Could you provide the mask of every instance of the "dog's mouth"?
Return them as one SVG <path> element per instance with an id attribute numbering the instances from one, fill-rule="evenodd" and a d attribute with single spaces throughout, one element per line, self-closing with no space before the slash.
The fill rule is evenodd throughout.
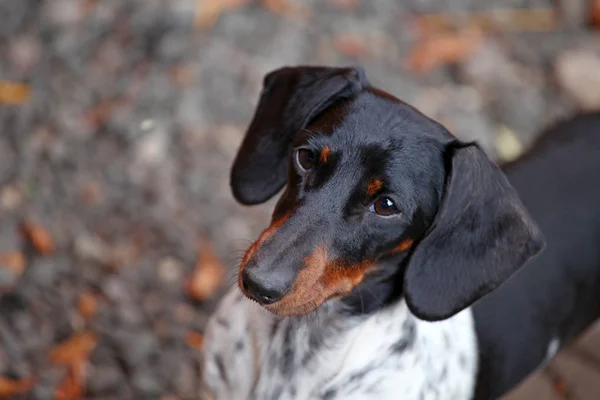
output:
<path id="1" fill-rule="evenodd" d="M 329 299 L 343 297 L 349 294 L 363 280 L 365 275 L 371 268 L 372 262 L 364 262 L 357 264 L 349 265 L 338 260 L 329 261 L 326 246 L 319 246 L 304 260 L 305 266 L 298 274 L 289 292 L 279 300 L 270 304 L 260 304 L 267 310 L 279 316 L 301 316 L 311 313 Z M 245 265 L 243 263 L 239 272 L 239 287 L 246 296 L 252 300 L 257 301 L 245 291 L 241 278 L 241 273 Z"/>

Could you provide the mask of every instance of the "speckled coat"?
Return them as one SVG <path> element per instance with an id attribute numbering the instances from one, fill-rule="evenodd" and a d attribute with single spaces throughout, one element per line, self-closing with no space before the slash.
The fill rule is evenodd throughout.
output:
<path id="1" fill-rule="evenodd" d="M 315 313 L 301 318 L 278 318 L 243 296 L 235 287 L 223 300 L 209 323 L 205 337 L 205 359 L 203 377 L 207 398 L 233 400 L 254 399 L 258 400 L 361 399 L 447 399 L 458 400 L 471 398 L 474 388 L 477 365 L 476 339 L 471 311 L 467 309 L 449 319 L 438 322 L 425 322 L 414 317 L 403 301 L 368 316 L 349 317 L 340 315 L 340 304 L 334 301 L 327 303 Z"/>

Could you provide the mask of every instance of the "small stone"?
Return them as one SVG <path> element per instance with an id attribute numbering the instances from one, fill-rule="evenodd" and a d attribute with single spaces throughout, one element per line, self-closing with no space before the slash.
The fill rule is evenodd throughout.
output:
<path id="1" fill-rule="evenodd" d="M 507 127 L 503 126 L 499 128 L 496 138 L 496 150 L 498 155 L 503 161 L 508 162 L 512 161 L 516 159 L 523 153 L 524 147 L 522 143 L 519 140 L 516 133 Z"/>
<path id="2" fill-rule="evenodd" d="M 181 303 L 175 306 L 174 313 L 175 320 L 180 324 L 185 326 L 189 324 L 194 318 L 195 314 L 194 308 L 190 305 L 186 303 Z"/>
<path id="3" fill-rule="evenodd" d="M 176 384 L 177 392 L 182 398 L 194 398 L 197 394 L 196 382 L 198 381 L 197 372 L 192 363 L 188 362 L 182 361 L 179 366 L 175 384 Z"/>
<path id="4" fill-rule="evenodd" d="M 141 129 L 144 131 L 148 131 L 154 128 L 155 124 L 154 120 L 150 119 L 144 119 L 140 125 L 140 129 Z"/>
<path id="5" fill-rule="evenodd" d="M 48 8 L 46 15 L 52 23 L 65 26 L 69 25 L 73 25 L 79 22 L 83 19 L 85 11 L 84 6 L 84 2 L 77 0 L 54 0 L 46 4 Z"/>
<path id="6" fill-rule="evenodd" d="M 151 374 L 144 371 L 139 371 L 133 376 L 132 380 L 132 384 L 135 389 L 145 398 L 156 396 L 162 391 L 162 386 L 158 380 Z"/>
<path id="7" fill-rule="evenodd" d="M 168 257 L 161 260 L 158 265 L 158 274 L 161 280 L 167 283 L 179 282 L 181 278 L 182 274 L 183 267 L 182 263 L 172 257 Z"/>
<path id="8" fill-rule="evenodd" d="M 15 186 L 7 186 L 2 189 L 0 196 L 0 207 L 7 211 L 15 210 L 22 204 L 23 200 L 23 196 L 21 191 Z"/>
<path id="9" fill-rule="evenodd" d="M 96 395 L 104 395 L 111 394 L 117 390 L 124 382 L 124 377 L 116 365 L 112 366 L 92 365 L 90 367 L 90 371 L 87 377 L 87 388 L 90 393 Z"/>
<path id="10" fill-rule="evenodd" d="M 95 261 L 95 262 L 104 263 L 108 260 L 110 251 L 107 244 L 98 237 L 84 234 L 76 238 L 74 246 L 76 254 L 84 260 Z"/>
<path id="11" fill-rule="evenodd" d="M 584 110 L 600 109 L 600 55 L 587 50 L 570 50 L 560 55 L 556 62 L 555 70 L 558 82 L 561 86 L 575 102 L 577 106 Z"/>

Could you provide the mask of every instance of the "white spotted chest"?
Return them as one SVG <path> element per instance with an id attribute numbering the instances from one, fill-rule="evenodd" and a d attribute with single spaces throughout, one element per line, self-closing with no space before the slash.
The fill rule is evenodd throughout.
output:
<path id="1" fill-rule="evenodd" d="M 477 368 L 477 352 L 473 318 L 470 308 L 447 320 L 432 323 L 419 320 L 410 313 L 404 301 L 366 317 L 342 317 L 335 312 L 335 304 L 326 304 L 315 314 L 302 318 L 279 318 L 246 299 L 235 287 L 223 300 L 210 320 L 205 334 L 203 379 L 208 398 L 216 400 L 297 400 L 410 399 L 466 400 L 472 398 Z"/>

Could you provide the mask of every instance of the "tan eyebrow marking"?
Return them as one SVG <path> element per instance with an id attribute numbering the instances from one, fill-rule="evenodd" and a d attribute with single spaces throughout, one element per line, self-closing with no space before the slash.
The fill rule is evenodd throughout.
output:
<path id="1" fill-rule="evenodd" d="M 327 161 L 330 155 L 331 151 L 329 147 L 328 146 L 324 146 L 321 151 L 320 154 L 320 160 L 322 164 L 325 164 Z"/>
<path id="2" fill-rule="evenodd" d="M 383 181 L 379 179 L 373 179 L 367 186 L 367 193 L 370 197 L 371 196 L 377 193 L 383 186 Z"/>

